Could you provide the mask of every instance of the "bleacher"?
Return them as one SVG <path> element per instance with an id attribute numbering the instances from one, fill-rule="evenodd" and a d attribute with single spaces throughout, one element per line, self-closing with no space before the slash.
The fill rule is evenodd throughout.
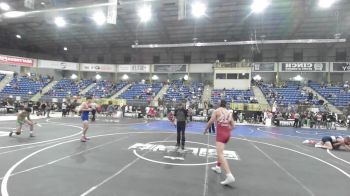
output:
<path id="1" fill-rule="evenodd" d="M 211 99 L 212 103 L 218 103 L 221 99 L 225 99 L 227 103 L 250 103 L 252 97 L 253 98 L 254 96 L 254 92 L 253 94 L 252 90 L 227 90 L 229 89 L 222 90 L 214 89 L 212 92 Z"/>
<path id="2" fill-rule="evenodd" d="M 96 98 L 106 98 L 110 97 L 119 91 L 127 85 L 127 83 L 125 82 L 115 84 L 109 81 L 105 81 L 98 81 L 95 86 L 86 93 L 85 96 L 90 96 Z"/>
<path id="3" fill-rule="evenodd" d="M 286 82 L 286 86 L 284 87 L 279 88 L 275 88 L 270 85 L 265 84 L 261 84 L 260 87 L 265 96 L 267 100 L 271 105 L 274 100 L 280 105 L 292 105 L 301 103 L 305 103 L 308 99 L 308 95 L 307 92 L 302 93 L 303 91 L 302 87 L 297 84 L 294 82 Z M 319 101 L 315 100 L 312 100 L 311 103 L 317 105 Z"/>
<path id="4" fill-rule="evenodd" d="M 45 98 L 54 97 L 61 98 L 69 96 L 75 96 L 79 95 L 79 92 L 88 86 L 92 84 L 92 80 L 81 80 L 80 82 L 76 82 L 70 79 L 62 79 L 48 92 L 44 95 Z"/>
<path id="5" fill-rule="evenodd" d="M 152 84 L 133 84 L 130 88 L 120 95 L 120 98 L 128 100 L 132 100 L 136 99 L 143 100 L 150 100 L 151 97 L 157 95 L 160 90 L 161 90 L 162 86 L 162 84 L 160 83 L 154 83 Z"/>
<path id="6" fill-rule="evenodd" d="M 42 78 L 42 80 L 38 81 L 35 80 L 26 76 L 17 76 L 12 79 L 10 83 L 6 85 L 4 89 L 0 92 L 0 97 L 2 98 L 10 96 L 19 96 L 23 99 L 28 99 L 35 95 L 37 93 L 48 84 L 49 81 L 48 78 Z"/>
<path id="7" fill-rule="evenodd" d="M 329 86 L 321 87 L 321 84 L 313 82 L 311 82 L 310 81 L 309 86 L 317 92 L 326 99 L 333 105 L 337 107 L 343 107 L 348 105 L 350 101 L 350 93 L 345 91 L 343 87 L 335 86 Z"/>
<path id="8" fill-rule="evenodd" d="M 164 93 L 164 100 L 167 101 L 187 101 L 185 100 L 191 101 L 194 99 L 201 99 L 201 98 L 203 94 L 204 87 L 203 83 L 192 83 L 190 86 L 184 85 L 182 81 L 181 80 L 177 80 L 172 82 L 167 91 L 165 95 Z"/>

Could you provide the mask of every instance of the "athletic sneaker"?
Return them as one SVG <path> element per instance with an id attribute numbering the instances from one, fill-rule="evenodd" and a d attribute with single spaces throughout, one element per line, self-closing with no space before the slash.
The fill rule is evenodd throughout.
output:
<path id="1" fill-rule="evenodd" d="M 86 140 L 90 140 L 90 138 L 87 138 L 85 135 L 84 138 Z"/>
<path id="2" fill-rule="evenodd" d="M 12 131 L 9 133 L 9 137 L 12 137 L 13 132 Z"/>
<path id="3" fill-rule="evenodd" d="M 309 140 L 305 140 L 304 142 L 303 140 L 303 144 L 309 144 L 310 141 Z"/>
<path id="4" fill-rule="evenodd" d="M 29 137 L 34 137 L 36 136 L 32 133 L 30 133 Z"/>
<path id="5" fill-rule="evenodd" d="M 82 142 L 86 142 L 87 140 L 83 137 L 79 140 Z"/>
<path id="6" fill-rule="evenodd" d="M 226 185 L 227 185 L 231 183 L 235 182 L 235 179 L 233 175 L 231 174 L 227 174 L 226 177 L 225 181 L 223 181 L 219 184 Z"/>
<path id="7" fill-rule="evenodd" d="M 315 143 L 315 147 L 318 148 L 322 148 L 324 146 L 322 145 L 317 143 L 316 145 Z"/>
<path id="8" fill-rule="evenodd" d="M 210 168 L 215 172 L 219 174 L 221 174 L 221 168 L 217 166 Z"/>

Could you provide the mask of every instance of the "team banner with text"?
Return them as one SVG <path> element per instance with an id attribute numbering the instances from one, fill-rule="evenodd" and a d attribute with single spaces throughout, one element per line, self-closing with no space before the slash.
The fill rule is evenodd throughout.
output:
<path id="1" fill-rule="evenodd" d="M 350 72 L 350 62 L 336 62 L 332 63 L 332 71 L 335 72 Z"/>
<path id="2" fill-rule="evenodd" d="M 0 55 L 0 64 L 9 65 L 13 65 L 29 67 L 33 67 L 34 65 L 34 59 L 19 57 L 3 55 Z"/>
<path id="3" fill-rule="evenodd" d="M 137 73 L 149 73 L 150 71 L 150 65 L 143 65 L 139 64 L 141 65 L 118 65 L 118 72 L 128 73 L 132 72 Z"/>
<path id="4" fill-rule="evenodd" d="M 275 68 L 276 63 L 270 62 L 272 63 L 253 63 L 253 71 L 256 72 L 274 72 L 276 71 Z"/>
<path id="5" fill-rule="evenodd" d="M 110 64 L 81 64 L 80 69 L 81 71 L 96 72 L 112 72 L 112 73 L 116 72 L 116 65 Z"/>
<path id="6" fill-rule="evenodd" d="M 328 71 L 328 63 L 320 62 L 284 62 L 280 64 L 280 71 L 285 72 L 321 72 Z"/>
<path id="7" fill-rule="evenodd" d="M 163 64 L 156 64 L 158 65 L 154 65 L 154 72 L 167 73 L 176 73 L 176 72 L 178 73 L 187 72 L 187 64 L 167 64 L 161 65 Z"/>
<path id="8" fill-rule="evenodd" d="M 66 62 L 55 61 L 45 60 L 39 60 L 38 63 L 38 68 L 56 69 L 63 70 L 74 70 L 74 71 L 78 70 L 78 63 Z"/>

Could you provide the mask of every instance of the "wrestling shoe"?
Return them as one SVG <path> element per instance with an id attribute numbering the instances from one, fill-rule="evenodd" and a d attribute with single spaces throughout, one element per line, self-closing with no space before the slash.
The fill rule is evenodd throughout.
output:
<path id="1" fill-rule="evenodd" d="M 220 174 L 221 174 L 221 168 L 217 166 L 213 167 L 211 167 L 211 171 L 212 170 L 217 173 Z"/>
<path id="2" fill-rule="evenodd" d="M 227 185 L 232 183 L 235 182 L 235 179 L 233 175 L 231 174 L 227 174 L 226 177 L 226 179 L 219 184 L 223 185 Z"/>

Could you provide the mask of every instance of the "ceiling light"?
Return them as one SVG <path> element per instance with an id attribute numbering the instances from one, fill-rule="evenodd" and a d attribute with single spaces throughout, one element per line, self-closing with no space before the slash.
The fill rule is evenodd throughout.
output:
<path id="1" fill-rule="evenodd" d="M 153 75 L 152 78 L 152 80 L 159 80 L 159 77 L 157 75 Z"/>
<path id="2" fill-rule="evenodd" d="M 324 8 L 329 8 L 333 5 L 331 4 L 334 4 L 336 0 L 319 0 L 319 5 L 318 3 L 319 7 Z"/>
<path id="3" fill-rule="evenodd" d="M 129 78 L 130 77 L 126 74 L 125 73 L 122 77 L 122 80 L 128 80 Z"/>
<path id="4" fill-rule="evenodd" d="M 64 27 L 66 24 L 66 22 L 63 17 L 56 17 L 54 21 L 55 23 L 58 27 Z"/>
<path id="5" fill-rule="evenodd" d="M 256 13 L 260 13 L 264 10 L 269 6 L 270 2 L 269 0 L 254 0 L 251 6 L 252 12 Z"/>
<path id="6" fill-rule="evenodd" d="M 260 75 L 257 75 L 252 78 L 256 81 L 260 81 L 262 79 Z"/>
<path id="7" fill-rule="evenodd" d="M 94 20 L 97 25 L 101 25 L 105 24 L 106 20 L 106 18 L 105 14 L 101 12 L 98 12 L 94 14 L 92 19 Z"/>
<path id="8" fill-rule="evenodd" d="M 0 9 L 4 11 L 6 11 L 10 10 L 10 6 L 6 3 L 2 3 L 4 2 L 0 3 Z"/>
<path id="9" fill-rule="evenodd" d="M 152 15 L 151 10 L 151 6 L 146 6 L 146 5 L 144 6 L 138 10 L 138 15 L 140 18 L 142 23 L 143 22 L 147 22 L 151 19 Z"/>
<path id="10" fill-rule="evenodd" d="M 22 38 L 21 35 L 17 34 L 16 37 L 16 38 L 21 39 Z"/>
<path id="11" fill-rule="evenodd" d="M 294 76 L 294 80 L 297 81 L 302 81 L 303 79 L 303 77 L 299 75 L 298 74 L 295 78 Z"/>
<path id="12" fill-rule="evenodd" d="M 183 79 L 186 81 L 190 78 L 189 77 L 188 75 L 185 75 Z"/>
<path id="13" fill-rule="evenodd" d="M 3 14 L 5 16 L 3 17 L 10 18 L 15 18 L 24 16 L 26 14 L 25 12 L 17 11 L 9 11 L 11 12 L 7 12 Z"/>
<path id="14" fill-rule="evenodd" d="M 200 2 L 196 2 L 192 4 L 192 15 L 197 18 L 201 17 L 201 16 L 205 15 L 206 9 L 207 9 L 206 5 Z"/>
<path id="15" fill-rule="evenodd" d="M 102 76 L 98 74 L 95 76 L 96 80 L 100 80 L 102 77 Z"/>
<path id="16" fill-rule="evenodd" d="M 75 80 L 76 79 L 79 77 L 75 74 L 72 74 L 71 77 L 71 79 Z"/>
<path id="17" fill-rule="evenodd" d="M 64 47 L 63 50 L 66 51 L 69 49 L 66 47 Z"/>

